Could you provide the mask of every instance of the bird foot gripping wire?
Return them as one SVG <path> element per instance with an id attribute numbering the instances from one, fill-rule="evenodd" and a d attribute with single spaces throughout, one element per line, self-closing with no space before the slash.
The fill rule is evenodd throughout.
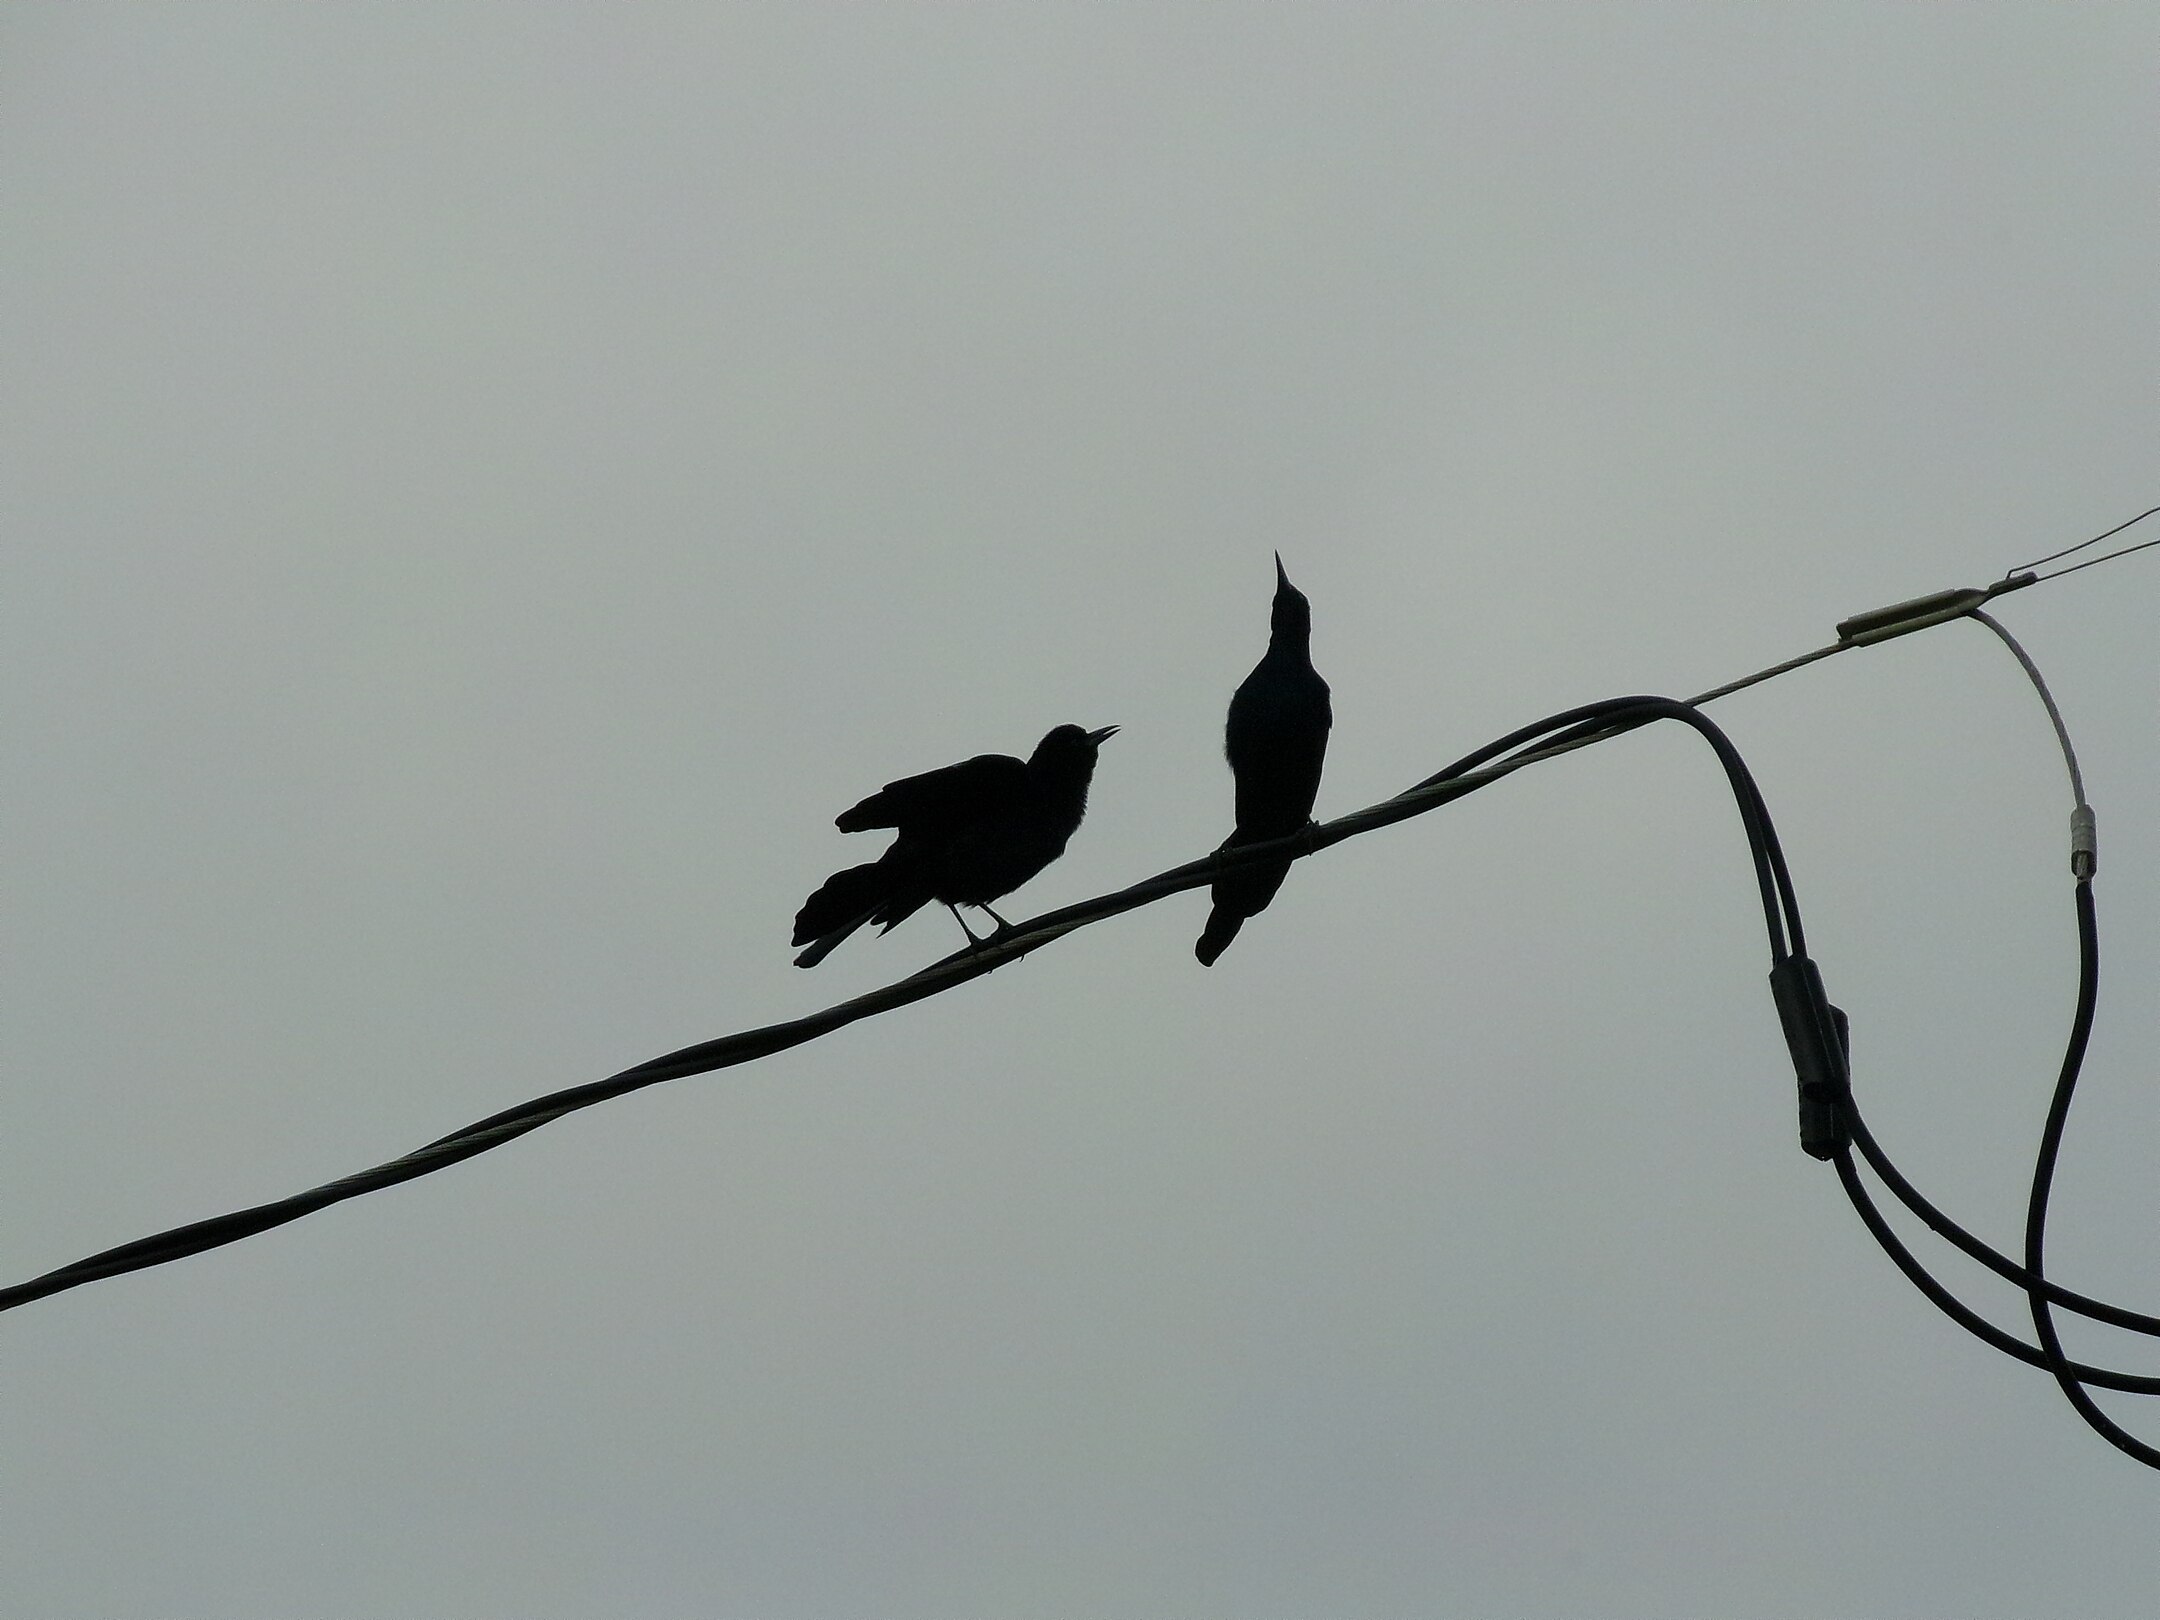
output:
<path id="1" fill-rule="evenodd" d="M 1296 832 L 1265 840 L 1268 845 L 1280 845 L 1294 858 L 1303 858 L 1317 853 L 1333 841 L 1323 838 L 1321 824 L 1315 819 L 1309 819 Z M 1234 835 L 1210 852 L 1206 859 L 1214 867 L 1247 864 L 1242 858 L 1259 846 L 1255 842 L 1240 843 Z"/>
<path id="2" fill-rule="evenodd" d="M 965 957 L 973 957 L 991 948 L 1017 932 L 1016 927 L 986 905 L 976 906 L 989 916 L 994 926 L 986 933 L 978 935 L 971 929 L 957 906 L 948 904 L 947 908 L 960 927 L 967 941 L 960 954 Z M 992 964 L 992 971 L 1003 963 Z M 1024 955 L 1016 959 L 1025 960 Z"/>
<path id="3" fill-rule="evenodd" d="M 948 910 L 967 939 L 966 949 L 971 952 L 980 949 L 1011 930 L 1011 925 L 987 905 L 980 905 L 976 907 L 989 915 L 995 927 L 980 937 L 970 928 L 958 905 L 946 902 Z"/>

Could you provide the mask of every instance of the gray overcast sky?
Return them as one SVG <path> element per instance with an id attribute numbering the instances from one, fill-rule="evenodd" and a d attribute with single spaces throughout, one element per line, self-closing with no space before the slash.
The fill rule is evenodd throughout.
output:
<path id="1" fill-rule="evenodd" d="M 2139 5 L 1195 5 L 19 6 L 0 21 L 0 383 L 10 877 L 0 1243 L 5 1279 L 368 1165 L 523 1098 L 890 981 L 956 943 L 941 915 L 793 970 L 788 920 L 827 871 L 870 854 L 830 818 L 881 781 L 1076 723 L 1120 723 L 1071 854 L 1013 901 L 1025 916 L 1203 853 L 1227 828 L 1222 704 L 1263 646 L 1272 548 L 1310 594 L 1338 718 L 1322 815 L 1373 802 L 1513 725 L 1601 695 L 1695 691 L 1824 642 L 1846 613 L 1997 574 L 2151 505 L 2156 485 L 2156 13 Z M 0 1321 L 0 1608 L 55 1620 L 331 1616 L 2146 1616 L 2160 1591 L 2159 1483 L 2086 1432 L 2046 1379 L 1971 1342 L 1893 1274 L 1795 1133 L 1743 841 L 1707 751 L 1662 731 L 1613 744 L 1309 862 L 1212 972 L 1194 965 L 1195 895 L 1087 931 L 987 981 L 759 1065 L 622 1099 L 459 1168 L 213 1254 L 40 1302 Z M 1929 1191 L 2009 1245 L 2073 990 L 2065 786 L 2040 709 L 1985 632 L 1956 625 L 1809 669 L 1719 707 L 1776 813 L 1877 1129 Z M 2003 600 L 2068 712 L 2101 816 L 2105 996 L 2055 1225 L 2064 1280 L 2154 1310 L 2155 983 L 2160 977 L 2160 565 L 2150 553 Z M 2071 1332 L 2073 1351 L 2153 1371 L 2139 1346 Z M 2003 1323 L 2018 1299 L 1942 1262 Z"/>

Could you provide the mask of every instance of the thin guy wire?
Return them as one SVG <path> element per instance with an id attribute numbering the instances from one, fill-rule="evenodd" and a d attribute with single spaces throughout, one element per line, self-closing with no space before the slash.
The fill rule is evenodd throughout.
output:
<path id="1" fill-rule="evenodd" d="M 2087 540 L 2008 571 L 2004 577 L 2008 578 L 2018 573 L 2033 570 L 2099 543 L 2159 512 L 2160 507 L 2154 507 Z M 2151 546 L 2160 543 L 2160 539 L 2131 546 L 2044 577 L 2050 579 Z"/>
<path id="2" fill-rule="evenodd" d="M 2160 537 L 2121 549 L 2038 578 L 2035 583 L 2062 578 L 2069 574 L 2137 552 L 2160 545 Z"/>

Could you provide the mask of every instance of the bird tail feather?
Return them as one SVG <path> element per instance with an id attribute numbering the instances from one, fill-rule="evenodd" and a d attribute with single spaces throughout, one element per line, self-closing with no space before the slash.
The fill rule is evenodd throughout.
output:
<path id="1" fill-rule="evenodd" d="M 856 918 L 820 936 L 794 958 L 794 965 L 800 968 L 813 968 L 858 929 L 871 919 L 871 913 L 866 912 Z"/>
<path id="2" fill-rule="evenodd" d="M 1288 873 L 1290 862 L 1271 863 L 1222 877 L 1211 888 L 1213 908 L 1203 932 L 1195 945 L 1195 955 L 1203 965 L 1211 966 L 1238 934 L 1243 922 L 1268 908 Z M 1240 841 L 1235 835 L 1222 848 L 1235 849 Z"/>
<path id="3" fill-rule="evenodd" d="M 791 944 L 810 947 L 794 960 L 799 967 L 813 967 L 857 929 L 873 919 L 878 910 L 891 898 L 892 870 L 875 861 L 836 872 L 806 900 L 796 916 Z"/>
<path id="4" fill-rule="evenodd" d="M 1203 966 L 1211 966 L 1234 939 L 1245 921 L 1245 914 L 1218 905 L 1211 912 L 1205 927 L 1194 948 L 1196 957 Z"/>

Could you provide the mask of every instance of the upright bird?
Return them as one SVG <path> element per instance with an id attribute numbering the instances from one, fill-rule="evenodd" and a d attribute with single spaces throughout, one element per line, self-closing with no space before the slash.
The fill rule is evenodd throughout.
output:
<path id="1" fill-rule="evenodd" d="M 1099 746 L 1120 728 L 1110 726 L 1091 731 L 1063 724 L 1046 734 L 1027 761 L 991 753 L 889 784 L 835 819 L 841 832 L 894 828 L 899 836 L 877 861 L 836 872 L 806 900 L 795 919 L 792 944 L 806 946 L 794 965 L 812 968 L 859 927 L 875 921 L 888 931 L 933 899 L 950 908 L 972 945 L 979 943 L 957 908 L 963 904 L 977 906 L 1002 928 L 1008 926 L 988 904 L 1020 887 L 1060 856 L 1083 817 Z"/>
<path id="2" fill-rule="evenodd" d="M 1332 716 L 1329 687 L 1309 661 L 1310 607 L 1307 598 L 1289 583 L 1278 552 L 1268 651 L 1232 696 L 1226 722 L 1225 753 L 1234 777 L 1236 825 L 1222 850 L 1288 837 L 1308 824 L 1318 789 Z M 1213 909 L 1194 949 L 1199 962 L 1211 967 L 1247 920 L 1268 907 L 1289 870 L 1289 860 L 1247 867 L 1218 879 L 1212 887 Z"/>

